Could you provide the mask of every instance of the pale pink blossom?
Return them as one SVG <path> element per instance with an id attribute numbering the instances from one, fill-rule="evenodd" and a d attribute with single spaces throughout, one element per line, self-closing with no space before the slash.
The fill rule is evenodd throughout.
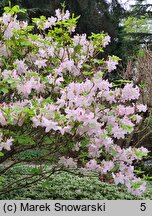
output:
<path id="1" fill-rule="evenodd" d="M 11 147 L 13 143 L 12 144 L 13 140 L 14 139 L 10 138 L 8 139 L 7 139 L 4 145 L 4 149 L 7 149 L 5 150 L 10 151 L 11 149 Z"/>
<path id="2" fill-rule="evenodd" d="M 103 38 L 103 47 L 105 47 L 110 43 L 111 39 L 109 35 L 105 36 Z"/>
<path id="3" fill-rule="evenodd" d="M 147 105 L 139 104 L 137 106 L 138 111 L 141 112 L 146 112 L 147 110 Z"/>
<path id="4" fill-rule="evenodd" d="M 37 60 L 35 61 L 35 65 L 38 66 L 39 69 L 46 67 L 46 64 L 47 60 L 45 59 L 40 59 L 42 60 Z"/>
<path id="5" fill-rule="evenodd" d="M 15 30 L 19 30 L 20 29 L 20 25 L 18 20 L 16 18 L 18 17 L 15 16 L 13 21 L 10 22 L 7 27 L 4 33 L 4 37 L 9 40 L 13 35 L 13 34 Z"/>
<path id="6" fill-rule="evenodd" d="M 39 116 L 35 116 L 31 118 L 31 119 L 33 123 L 33 127 L 37 127 L 42 125 L 41 122 L 41 117 L 42 119 L 41 115 L 37 115 Z"/>
<path id="7" fill-rule="evenodd" d="M 115 60 L 111 57 L 108 58 L 110 59 L 106 61 L 108 70 L 108 72 L 110 72 L 116 69 L 116 67 L 118 64 L 118 60 Z"/>
<path id="8" fill-rule="evenodd" d="M 103 80 L 102 78 L 98 77 L 95 75 L 93 79 L 95 87 L 101 91 L 101 95 L 102 94 L 102 90 L 106 90 L 107 91 L 112 87 L 112 83 L 109 83 L 108 80 Z"/>
<path id="9" fill-rule="evenodd" d="M 55 51 L 54 47 L 48 47 L 47 51 L 49 56 L 54 57 L 54 51 Z"/>
<path id="10" fill-rule="evenodd" d="M 48 18 L 48 22 L 49 21 L 51 25 L 54 25 L 57 20 L 56 17 L 55 17 L 52 16 Z"/>
<path id="11" fill-rule="evenodd" d="M 102 143 L 105 147 L 106 151 L 108 151 L 111 146 L 113 145 L 113 139 L 109 137 L 104 137 L 106 138 L 102 140 Z"/>
<path id="12" fill-rule="evenodd" d="M 26 65 L 24 60 L 18 60 L 18 59 L 14 62 L 14 66 L 15 66 L 18 73 L 19 74 L 24 74 L 27 70 L 28 69 L 27 65 Z"/>
<path id="13" fill-rule="evenodd" d="M 118 185 L 120 182 L 120 184 L 124 184 L 125 182 L 125 178 L 124 173 L 123 175 L 120 171 L 119 173 L 115 173 L 117 174 L 112 173 L 113 178 L 116 185 Z"/>
<path id="14" fill-rule="evenodd" d="M 9 12 L 8 14 L 4 13 L 2 17 L 2 22 L 3 20 L 4 25 L 8 25 L 8 24 L 11 20 L 11 14 Z"/>
<path id="15" fill-rule="evenodd" d="M 32 89 L 32 82 L 28 81 L 25 83 L 19 83 L 17 86 L 18 93 L 21 94 L 26 97 L 31 93 Z"/>
<path id="16" fill-rule="evenodd" d="M 128 191 L 135 196 L 141 196 L 146 190 L 146 182 L 141 182 L 141 179 L 139 178 L 134 178 L 131 182 L 130 180 L 130 184 L 128 184 Z M 141 185 L 139 187 L 135 187 L 131 185 L 137 184 L 136 183 Z"/>
<path id="17" fill-rule="evenodd" d="M 139 123 L 142 119 L 142 117 L 140 115 L 136 114 L 132 116 L 134 117 L 132 118 L 137 122 L 135 123 Z"/>
<path id="18" fill-rule="evenodd" d="M 101 164 L 101 173 L 103 174 L 107 174 L 107 172 L 111 171 L 114 167 L 115 166 L 113 162 L 114 161 L 105 161 L 103 160 Z"/>
<path id="19" fill-rule="evenodd" d="M 86 168 L 93 171 L 100 171 L 101 169 L 100 165 L 98 165 L 95 159 L 90 160 L 86 165 Z"/>
<path id="20" fill-rule="evenodd" d="M 0 123 L 2 126 L 7 125 L 7 122 L 2 111 L 0 111 Z"/>
<path id="21" fill-rule="evenodd" d="M 55 131 L 59 130 L 60 127 L 59 127 L 57 122 L 55 122 L 52 120 L 48 120 L 47 118 L 43 117 L 42 118 L 42 127 L 43 125 L 46 129 L 45 130 L 46 133 L 50 131 L 51 130 L 55 130 Z"/>
<path id="22" fill-rule="evenodd" d="M 64 21 L 70 18 L 70 13 L 67 9 L 66 12 L 63 16 L 62 19 Z"/>
<path id="23" fill-rule="evenodd" d="M 62 20 L 62 16 L 61 11 L 62 10 L 58 9 L 56 11 L 55 9 L 55 14 L 58 20 L 58 21 Z"/>
<path id="24" fill-rule="evenodd" d="M 81 147 L 81 143 L 79 142 L 77 142 L 74 147 L 73 150 L 74 151 L 79 151 L 80 147 Z"/>
<path id="25" fill-rule="evenodd" d="M 101 149 L 100 151 L 98 147 L 99 146 L 93 145 L 95 144 L 90 144 L 88 149 L 89 155 L 90 157 L 95 158 L 99 158 L 100 156 Z"/>
<path id="26" fill-rule="evenodd" d="M 128 101 L 133 100 L 134 100 L 138 99 L 140 94 L 139 89 L 137 86 L 133 87 L 133 83 L 127 83 L 122 90 L 122 99 L 121 100 L 125 101 L 130 100 Z"/>
<path id="27" fill-rule="evenodd" d="M 45 29 L 50 28 L 52 28 L 53 24 L 54 26 L 57 20 L 57 18 L 52 16 L 48 18 L 48 20 L 44 23 L 44 27 Z"/>
<path id="28" fill-rule="evenodd" d="M 112 128 L 112 133 L 115 138 L 120 139 L 120 138 L 124 139 L 125 138 L 125 134 L 127 133 L 124 129 L 118 126 L 118 124 L 115 124 Z"/>
<path id="29" fill-rule="evenodd" d="M 11 77 L 12 73 L 12 71 L 10 70 L 4 70 L 2 73 L 4 81 L 5 80 L 6 80 Z"/>
<path id="30" fill-rule="evenodd" d="M 67 158 L 63 156 L 62 156 L 59 161 L 58 163 L 62 165 L 63 165 L 68 168 L 68 167 L 71 168 L 77 168 L 77 162 L 74 161 L 73 158 L 69 157 L 70 158 Z"/>
<path id="31" fill-rule="evenodd" d="M 11 147 L 13 143 L 12 144 L 13 140 L 12 138 L 8 138 L 10 139 L 6 139 L 6 141 L 2 141 L 1 139 L 0 148 L 0 152 L 3 148 L 4 149 L 8 151 L 12 150 L 11 149 Z"/>
<path id="32" fill-rule="evenodd" d="M 124 115 L 128 116 L 129 115 L 134 114 L 135 110 L 135 108 L 130 106 L 125 107 L 124 105 L 118 105 L 117 107 L 117 111 L 118 115 L 123 116 Z"/>
<path id="33" fill-rule="evenodd" d="M 47 53 L 45 49 L 41 48 L 40 48 L 38 52 L 39 54 L 42 58 L 46 58 L 47 57 Z M 38 61 L 36 64 L 37 66 Z"/>

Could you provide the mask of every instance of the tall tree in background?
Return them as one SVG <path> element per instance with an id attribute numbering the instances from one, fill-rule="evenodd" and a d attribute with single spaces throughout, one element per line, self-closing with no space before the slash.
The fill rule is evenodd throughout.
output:
<path id="1" fill-rule="evenodd" d="M 112 0 L 110 4 L 107 0 L 31 0 L 11 0 L 11 4 L 13 5 L 18 4 L 22 7 L 27 9 L 27 16 L 26 18 L 30 20 L 34 17 L 38 17 L 42 15 L 49 16 L 54 15 L 54 10 L 58 8 L 61 8 L 61 3 L 65 2 L 66 7 L 70 12 L 75 14 L 75 16 L 79 16 L 80 14 L 80 19 L 78 23 L 77 32 L 77 33 L 81 33 L 81 34 L 85 32 L 88 36 L 92 33 L 90 32 L 98 33 L 103 31 L 109 34 L 111 38 L 112 42 L 108 52 L 113 53 L 117 48 L 119 29 L 119 24 L 123 14 L 124 14 L 124 10 L 118 2 L 117 0 Z M 8 4 L 9 0 L 2 0 L 1 6 L 4 6 Z"/>
<path id="2" fill-rule="evenodd" d="M 134 47 L 136 47 L 139 49 L 140 47 L 149 46 L 149 48 L 152 44 L 152 4 L 148 4 L 143 0 L 136 0 L 135 4 L 131 7 L 130 11 L 128 11 L 127 18 L 123 20 L 124 29 L 124 33 L 123 38 L 129 40 L 129 42 L 134 44 Z"/>

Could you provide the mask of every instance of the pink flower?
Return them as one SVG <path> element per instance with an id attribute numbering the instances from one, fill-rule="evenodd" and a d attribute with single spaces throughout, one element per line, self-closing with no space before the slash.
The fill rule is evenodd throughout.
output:
<path id="1" fill-rule="evenodd" d="M 139 104 L 137 106 L 138 111 L 141 112 L 146 112 L 147 110 L 147 105 Z"/>
<path id="2" fill-rule="evenodd" d="M 118 105 L 117 108 L 118 115 L 123 116 L 124 115 L 128 116 L 129 115 L 134 114 L 135 110 L 135 108 L 130 106 L 125 107 L 124 105 Z"/>
<path id="3" fill-rule="evenodd" d="M 14 62 L 14 66 L 16 66 L 16 71 L 17 69 L 18 74 L 23 74 L 27 71 L 28 67 L 27 66 L 24 62 L 24 60 L 18 60 L 18 59 Z"/>
<path id="4" fill-rule="evenodd" d="M 0 113 L 0 123 L 2 126 L 7 125 L 7 122 L 1 110 Z"/>
<path id="5" fill-rule="evenodd" d="M 13 140 L 12 138 L 8 139 L 7 139 L 4 145 L 4 148 L 8 151 L 12 150 L 11 149 L 12 144 Z"/>
<path id="6" fill-rule="evenodd" d="M 70 18 L 70 13 L 67 9 L 66 12 L 62 18 L 63 22 L 64 21 Z"/>
<path id="7" fill-rule="evenodd" d="M 50 28 L 54 25 L 55 25 L 55 24 L 57 20 L 58 19 L 52 16 L 50 17 L 49 17 L 47 21 L 44 23 L 44 27 L 45 29 Z"/>
<path id="8" fill-rule="evenodd" d="M 50 24 L 50 25 L 54 25 L 57 20 L 56 17 L 51 16 L 51 17 L 48 18 L 48 20 Z"/>
<path id="9" fill-rule="evenodd" d="M 21 94 L 26 97 L 31 93 L 32 89 L 32 83 L 29 81 L 24 84 L 22 83 L 19 83 L 17 86 L 18 93 Z"/>
<path id="10" fill-rule="evenodd" d="M 62 128 L 60 126 L 59 130 L 62 135 L 64 135 L 66 133 L 70 133 L 72 126 L 68 125 L 69 126 L 66 126 Z M 77 147 L 76 147 L 77 149 L 79 148 Z"/>
<path id="11" fill-rule="evenodd" d="M 125 115 L 129 115 L 134 114 L 135 110 L 135 108 L 130 106 L 127 106 L 125 109 Z"/>
<path id="12" fill-rule="evenodd" d="M 81 143 L 79 142 L 77 142 L 73 149 L 73 151 L 79 151 L 80 147 L 81 147 Z"/>
<path id="13" fill-rule="evenodd" d="M 124 173 L 123 175 L 120 171 L 119 173 L 115 173 L 117 174 L 112 173 L 113 178 L 116 185 L 118 185 L 120 182 L 120 184 L 124 184 L 125 182 L 125 178 Z"/>
<path id="14" fill-rule="evenodd" d="M 40 59 L 42 60 L 37 60 L 35 61 L 35 65 L 38 66 L 39 69 L 42 68 L 46 67 L 46 64 L 47 60 L 45 59 Z"/>
<path id="15" fill-rule="evenodd" d="M 103 174 L 107 174 L 107 172 L 111 171 L 114 167 L 114 163 L 111 161 L 102 161 L 101 166 L 101 173 Z"/>
<path id="16" fill-rule="evenodd" d="M 13 140 L 12 138 L 7 139 L 7 140 L 2 142 L 2 138 L 1 136 L 0 150 L 1 152 L 2 149 L 6 149 L 8 151 L 12 150 L 11 149 L 11 147 L 13 143 L 12 144 Z"/>
<path id="17" fill-rule="evenodd" d="M 100 91 L 104 90 L 108 91 L 112 86 L 112 83 L 109 83 L 108 80 L 103 80 L 102 78 L 98 78 L 96 75 L 93 79 L 96 89 L 97 87 Z M 102 95 L 102 92 L 101 93 Z"/>
<path id="18" fill-rule="evenodd" d="M 100 171 L 101 168 L 100 165 L 98 165 L 95 159 L 90 160 L 86 165 L 86 168 L 93 171 Z"/>
<path id="19" fill-rule="evenodd" d="M 49 56 L 54 57 L 54 50 L 55 52 L 54 47 L 49 47 L 47 50 Z"/>
<path id="20" fill-rule="evenodd" d="M 120 139 L 120 138 L 124 139 L 125 135 L 127 132 L 116 124 L 116 125 L 113 126 L 112 131 L 113 135 L 115 138 Z"/>
<path id="21" fill-rule="evenodd" d="M 39 52 L 38 50 L 39 55 L 43 58 L 46 58 L 47 57 L 47 53 L 43 48 L 39 48 Z"/>
<path id="22" fill-rule="evenodd" d="M 5 70 L 2 72 L 3 78 L 4 79 L 6 80 L 11 77 L 12 71 L 10 70 Z"/>
<path id="23" fill-rule="evenodd" d="M 113 145 L 113 139 L 109 137 L 105 137 L 105 139 L 103 139 L 102 143 L 105 147 L 105 148 L 108 152 L 109 148 Z"/>
<path id="24" fill-rule="evenodd" d="M 74 61 L 72 60 L 68 60 L 66 61 L 61 63 L 60 67 L 64 70 L 65 69 L 69 71 L 71 71 L 74 66 Z"/>
<path id="25" fill-rule="evenodd" d="M 63 156 L 64 157 L 61 157 L 58 163 L 65 166 L 66 167 L 73 168 L 77 168 L 77 163 L 72 159 L 74 158 L 69 157 L 71 158 L 67 158 Z"/>
<path id="26" fill-rule="evenodd" d="M 103 38 L 103 47 L 105 47 L 110 43 L 111 39 L 109 35 L 105 36 Z"/>
<path id="27" fill-rule="evenodd" d="M 76 110 L 71 110 L 67 108 L 66 110 L 65 110 L 67 114 L 66 117 L 69 119 L 73 118 L 71 119 L 81 122 L 85 122 L 85 121 L 93 118 L 94 116 L 94 114 L 90 112 L 89 113 L 85 113 L 87 112 L 83 109 L 81 108 L 74 109 Z"/>
<path id="28" fill-rule="evenodd" d="M 32 117 L 32 119 L 31 119 L 33 123 L 33 127 L 36 127 L 41 126 L 41 115 L 36 116 Z"/>
<path id="29" fill-rule="evenodd" d="M 20 25 L 18 20 L 16 18 L 18 17 L 15 16 L 13 21 L 10 22 L 7 27 L 4 33 L 4 37 L 9 40 L 13 35 L 14 30 L 19 30 L 20 29 Z"/>
<path id="30" fill-rule="evenodd" d="M 8 25 L 8 24 L 11 20 L 11 14 L 7 13 L 9 14 L 4 13 L 2 19 L 2 20 L 4 24 L 4 25 Z"/>
<path id="31" fill-rule="evenodd" d="M 121 115 L 119 116 L 125 115 L 126 111 L 126 108 L 122 105 L 118 105 L 117 108 L 118 115 Z"/>
<path id="32" fill-rule="evenodd" d="M 118 65 L 118 60 L 115 60 L 111 57 L 110 56 L 108 61 L 106 61 L 108 69 L 108 72 L 110 72 L 116 69 L 116 65 Z"/>
<path id="33" fill-rule="evenodd" d="M 12 70 L 4 70 L 2 73 L 4 81 L 5 80 L 8 80 L 6 79 L 11 78 L 18 79 L 19 77 L 16 70 L 14 69 L 15 70 L 10 71 Z"/>
<path id="34" fill-rule="evenodd" d="M 140 196 L 145 192 L 146 188 L 146 182 L 144 182 L 142 183 L 140 178 L 133 178 L 135 179 L 130 182 L 130 186 L 128 187 L 128 191 L 135 196 Z M 138 188 L 136 185 L 134 188 L 134 185 L 138 184 L 137 185 L 139 184 Z"/>
<path id="35" fill-rule="evenodd" d="M 102 91 L 98 93 L 98 97 L 102 97 L 104 101 L 105 100 L 108 101 L 111 105 L 112 102 L 116 102 L 115 97 L 115 95 L 113 91 L 108 91 L 104 90 L 106 91 Z"/>
<path id="36" fill-rule="evenodd" d="M 121 119 L 122 124 L 130 127 L 130 131 L 131 130 L 133 130 L 133 128 L 135 125 L 136 124 L 132 123 L 132 121 L 127 118 L 129 117 L 125 116 Z M 131 129 L 131 128 L 132 128 L 132 129 Z"/>
<path id="37" fill-rule="evenodd" d="M 60 9 L 56 9 L 58 10 L 55 10 L 56 18 L 57 16 L 58 20 L 59 22 L 62 18 L 61 10 Z"/>
<path id="38" fill-rule="evenodd" d="M 100 152 L 101 152 L 98 147 L 99 146 L 93 145 L 95 144 L 90 144 L 88 149 L 89 153 L 89 156 L 95 158 L 99 158 L 100 156 Z"/>
<path id="39" fill-rule="evenodd" d="M 42 117 L 42 127 L 43 125 L 46 129 L 45 130 L 46 133 L 50 131 L 51 129 L 56 131 L 60 129 L 59 128 L 58 123 L 51 120 L 49 120 L 44 117 Z"/>
<path id="40" fill-rule="evenodd" d="M 140 94 L 139 89 L 136 85 L 136 87 L 133 87 L 133 83 L 127 83 L 122 90 L 122 101 L 125 101 L 130 100 L 128 101 L 133 100 L 134 100 L 138 99 Z"/>

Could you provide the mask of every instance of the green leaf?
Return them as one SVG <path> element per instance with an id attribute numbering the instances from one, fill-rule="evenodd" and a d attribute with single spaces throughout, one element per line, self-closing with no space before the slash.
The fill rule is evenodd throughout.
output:
<path id="1" fill-rule="evenodd" d="M 133 131 L 133 127 L 125 124 L 121 122 L 120 124 L 123 129 L 129 133 L 131 133 Z"/>
<path id="2" fill-rule="evenodd" d="M 142 159 L 142 158 L 147 156 L 149 154 L 141 151 L 137 152 L 136 151 L 134 152 L 136 156 L 140 159 Z"/>
<path id="3" fill-rule="evenodd" d="M 90 142 L 90 138 L 87 137 L 85 138 L 81 141 L 81 145 L 82 147 L 86 147 L 89 143 Z"/>
<path id="4" fill-rule="evenodd" d="M 112 148 L 109 149 L 109 150 L 112 156 L 115 157 L 117 155 L 117 151 L 116 151 Z"/>
<path id="5" fill-rule="evenodd" d="M 0 90 L 2 92 L 5 94 L 7 94 L 9 92 L 8 88 L 2 87 Z"/>
<path id="6" fill-rule="evenodd" d="M 131 184 L 134 189 L 138 189 L 143 183 L 142 181 L 138 182 L 131 182 Z"/>
<path id="7" fill-rule="evenodd" d="M 4 155 L 4 153 L 2 152 L 0 152 L 0 157 L 3 157 Z"/>
<path id="8" fill-rule="evenodd" d="M 84 67 L 88 69 L 91 69 L 93 67 L 88 64 L 83 64 Z"/>
<path id="9" fill-rule="evenodd" d="M 112 172 L 116 172 L 120 167 L 119 163 L 118 165 L 117 163 L 111 171 Z"/>
<path id="10" fill-rule="evenodd" d="M 108 133 L 111 134 L 112 132 L 112 125 L 108 125 L 107 128 Z"/>
<path id="11" fill-rule="evenodd" d="M 34 140 L 31 136 L 24 134 L 23 135 L 19 133 L 14 137 L 14 141 L 17 142 L 22 145 L 33 144 L 35 144 L 35 141 Z"/>
<path id="12" fill-rule="evenodd" d="M 83 75 L 91 75 L 95 72 L 92 71 L 88 72 L 90 71 L 83 71 L 83 73 L 82 71 Z"/>

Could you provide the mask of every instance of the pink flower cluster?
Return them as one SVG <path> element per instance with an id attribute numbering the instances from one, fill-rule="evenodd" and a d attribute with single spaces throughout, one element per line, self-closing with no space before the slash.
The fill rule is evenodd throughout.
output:
<path id="1" fill-rule="evenodd" d="M 2 133 L 1 131 L 0 133 L 0 151 L 2 151 L 4 149 L 8 151 L 12 150 L 11 149 L 11 147 L 13 143 L 13 139 L 11 138 L 6 139 L 8 138 L 4 138 L 3 134 Z"/>

